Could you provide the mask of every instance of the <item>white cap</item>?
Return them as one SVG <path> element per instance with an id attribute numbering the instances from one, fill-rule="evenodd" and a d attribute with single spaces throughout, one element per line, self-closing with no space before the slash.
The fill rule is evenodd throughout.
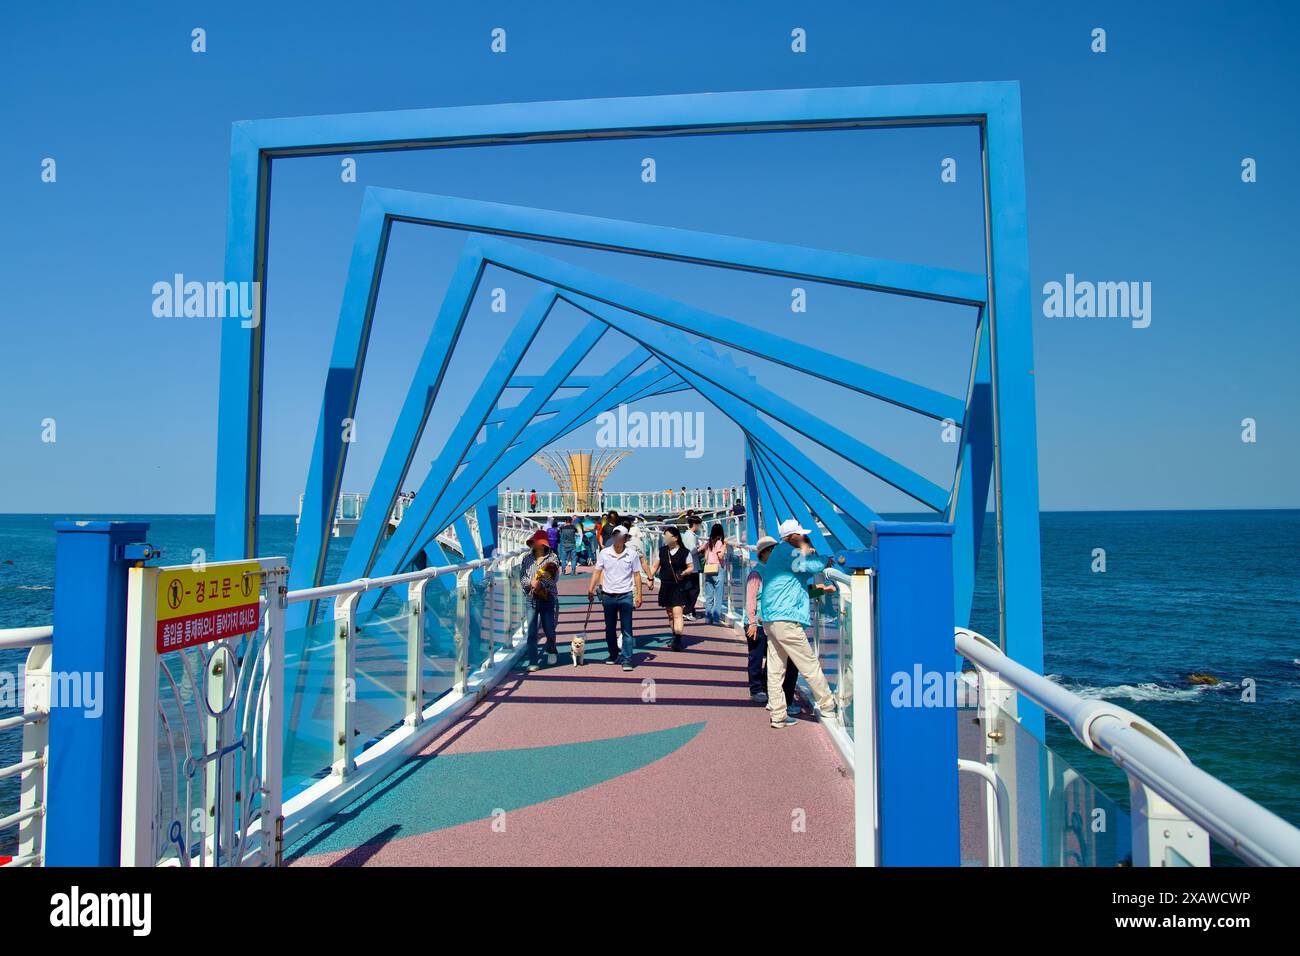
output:
<path id="1" fill-rule="evenodd" d="M 793 534 L 807 535 L 811 533 L 809 530 L 802 527 L 796 519 L 787 519 L 780 524 L 778 531 L 778 536 L 783 539 Z"/>
<path id="2" fill-rule="evenodd" d="M 621 525 L 617 525 L 611 530 L 610 535 L 611 539 L 627 535 L 628 533 L 627 529 Z"/>

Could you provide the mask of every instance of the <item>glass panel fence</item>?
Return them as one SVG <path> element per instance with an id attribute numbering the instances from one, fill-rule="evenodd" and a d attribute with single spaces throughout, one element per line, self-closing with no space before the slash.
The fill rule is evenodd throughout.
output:
<path id="1" fill-rule="evenodd" d="M 365 621 L 358 624 L 354 653 L 353 753 L 357 754 L 381 735 L 404 720 L 409 617 L 411 612 L 406 587 L 388 589 Z M 433 579 L 428 588 L 443 587 L 440 579 Z"/>
<path id="2" fill-rule="evenodd" d="M 457 651 L 456 632 L 459 599 L 456 591 L 448 587 L 438 578 L 425 585 L 424 598 L 424 625 L 422 647 L 422 687 L 426 706 L 451 691 L 454 687 Z"/>
<path id="3" fill-rule="evenodd" d="M 334 635 L 335 621 L 325 620 L 311 626 L 288 630 L 285 635 L 284 694 L 284 742 L 283 765 L 285 800 L 304 789 L 314 781 L 328 774 L 332 764 Z"/>
<path id="4" fill-rule="evenodd" d="M 1108 867 L 1132 863 L 1130 818 L 1125 808 L 1090 781 L 1058 753 L 1045 745 L 1002 710 L 994 706 L 986 728 L 977 708 L 959 708 L 959 757 L 986 763 L 996 771 L 1000 782 L 996 806 L 1001 851 L 1008 866 Z M 984 865 L 988 859 L 990 787 L 974 773 L 961 773 L 959 781 L 963 865 Z"/>

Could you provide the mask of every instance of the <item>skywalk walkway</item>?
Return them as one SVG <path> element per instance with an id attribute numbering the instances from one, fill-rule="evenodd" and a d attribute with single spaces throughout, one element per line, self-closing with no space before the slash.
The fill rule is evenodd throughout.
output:
<path id="1" fill-rule="evenodd" d="M 569 660 L 569 639 L 584 628 L 586 574 L 563 579 L 558 634 L 560 663 L 528 675 L 525 661 L 470 712 L 396 772 L 295 845 L 291 864 L 313 866 L 410 865 L 851 865 L 853 861 L 853 783 L 830 742 L 811 716 L 780 732 L 768 730 L 767 711 L 749 701 L 745 672 L 745 640 L 729 628 L 688 624 L 684 651 L 671 652 L 664 614 L 649 591 L 634 621 L 639 646 L 634 673 L 607 665 L 600 607 L 594 608 L 587 632 L 587 664 L 576 669 Z"/>

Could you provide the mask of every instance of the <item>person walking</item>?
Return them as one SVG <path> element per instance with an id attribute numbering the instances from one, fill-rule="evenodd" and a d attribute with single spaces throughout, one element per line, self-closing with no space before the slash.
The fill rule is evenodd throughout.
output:
<path id="1" fill-rule="evenodd" d="M 711 528 L 708 541 L 702 546 L 701 553 L 704 599 L 705 622 L 712 625 L 720 624 L 723 615 L 724 593 L 722 572 L 728 553 L 728 547 L 725 537 L 725 531 L 721 523 L 715 523 Z"/>
<path id="2" fill-rule="evenodd" d="M 602 548 L 611 544 L 610 535 L 614 527 L 620 523 L 618 515 L 616 511 L 610 509 L 604 516 L 603 522 L 600 529 L 600 535 L 602 542 Z"/>
<path id="3" fill-rule="evenodd" d="M 567 574 L 572 563 L 572 573 L 577 575 L 577 554 L 578 532 L 571 518 L 566 518 L 565 522 L 558 530 L 558 552 L 561 574 Z"/>
<path id="4" fill-rule="evenodd" d="M 628 547 L 633 551 L 639 562 L 640 571 L 645 577 L 646 582 L 652 586 L 653 579 L 650 573 L 650 567 L 647 556 L 643 529 L 637 525 L 635 516 L 621 519 L 621 526 L 626 530 Z"/>
<path id="5" fill-rule="evenodd" d="M 745 601 L 742 622 L 748 649 L 747 672 L 749 692 L 752 703 L 767 705 L 769 700 L 766 661 L 769 643 L 759 611 L 759 597 L 762 585 L 761 577 L 758 569 L 752 569 L 747 576 L 745 590 Z M 787 716 L 797 716 L 800 712 L 795 693 L 799 670 L 788 666 L 781 684 L 786 704 Z M 759 564 L 765 564 L 778 541 L 770 536 L 766 535 L 759 538 L 755 548 Z"/>
<path id="6" fill-rule="evenodd" d="M 550 526 L 546 530 L 549 546 L 554 551 L 558 551 L 558 543 L 559 533 L 558 518 L 553 517 Z"/>
<path id="7" fill-rule="evenodd" d="M 671 650 L 682 651 L 682 637 L 684 630 L 684 607 L 687 600 L 694 600 L 690 596 L 690 583 L 697 575 L 689 553 L 683 542 L 681 533 L 675 525 L 664 528 L 664 540 L 651 572 L 652 577 L 658 576 L 660 583 L 658 604 L 665 609 L 672 635 Z"/>
<path id="8" fill-rule="evenodd" d="M 535 488 L 530 491 L 529 500 L 528 498 L 530 511 L 535 513 L 537 510 L 538 498 L 536 490 Z"/>
<path id="9" fill-rule="evenodd" d="M 548 543 L 545 531 L 537 530 L 530 540 L 530 551 L 520 564 L 519 575 L 520 584 L 528 600 L 528 616 L 526 636 L 530 673 L 538 670 L 537 640 L 539 630 L 545 634 L 548 664 L 555 665 L 558 661 L 558 649 L 556 643 L 556 626 L 558 606 L 557 587 L 559 564 Z"/>
<path id="10" fill-rule="evenodd" d="M 808 641 L 805 629 L 811 625 L 811 610 L 808 586 L 813 576 L 828 565 L 829 559 L 816 554 L 804 538 L 811 533 L 792 518 L 781 523 L 778 531 L 781 541 L 770 550 L 768 560 L 758 566 L 761 583 L 759 614 L 768 638 L 767 671 L 770 723 L 775 730 L 795 725 L 795 721 L 788 715 L 782 688 L 787 667 L 792 664 L 805 678 L 824 720 L 836 716 L 835 700 L 819 662 Z"/>
<path id="11" fill-rule="evenodd" d="M 638 559 L 627 545 L 626 531 L 620 526 L 614 526 L 608 535 L 609 545 L 602 549 L 598 556 L 588 589 L 588 601 L 592 603 L 599 591 L 603 610 L 608 656 L 605 663 L 611 665 L 621 662 L 623 671 L 632 671 L 635 648 L 633 629 L 633 611 L 641 606 L 642 594 Z M 616 634 L 616 624 L 621 632 L 621 654 L 619 640 Z"/>
<path id="12" fill-rule="evenodd" d="M 701 549 L 704 543 L 700 539 L 701 520 L 693 511 L 688 514 L 686 531 L 681 534 L 681 540 L 688 553 L 688 557 L 695 572 L 686 582 L 686 591 L 683 595 L 684 600 L 683 611 L 685 619 L 692 622 L 696 620 L 696 606 L 700 592 Z"/>

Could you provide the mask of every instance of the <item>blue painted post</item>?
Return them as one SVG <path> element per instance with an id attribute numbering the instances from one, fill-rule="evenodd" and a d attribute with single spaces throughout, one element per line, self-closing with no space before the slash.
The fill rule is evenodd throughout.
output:
<path id="1" fill-rule="evenodd" d="M 46 864 L 52 866 L 114 866 L 119 865 L 123 744 L 123 721 L 128 561 L 123 556 L 124 546 L 143 541 L 149 525 L 143 522 L 101 521 L 57 521 L 52 670 L 46 833 Z M 78 691 L 80 699 L 66 699 Z"/>
<path id="2" fill-rule="evenodd" d="M 959 866 L 960 844 L 957 767 L 957 715 L 952 692 L 954 640 L 952 546 L 953 526 L 947 523 L 882 521 L 871 524 L 873 546 L 877 552 L 876 622 L 877 703 L 877 763 L 880 864 L 888 866 Z"/>
<path id="3" fill-rule="evenodd" d="M 754 473 L 752 458 L 752 451 L 748 440 L 746 443 L 744 469 L 745 497 L 745 512 L 747 531 L 747 541 L 752 544 L 757 541 L 760 534 L 759 511 L 759 504 L 756 477 Z"/>
<path id="4" fill-rule="evenodd" d="M 497 545 L 496 536 L 498 516 L 497 493 L 495 489 L 489 497 L 484 497 L 476 506 L 476 513 L 483 550 L 483 557 L 491 557 L 495 553 Z"/>

